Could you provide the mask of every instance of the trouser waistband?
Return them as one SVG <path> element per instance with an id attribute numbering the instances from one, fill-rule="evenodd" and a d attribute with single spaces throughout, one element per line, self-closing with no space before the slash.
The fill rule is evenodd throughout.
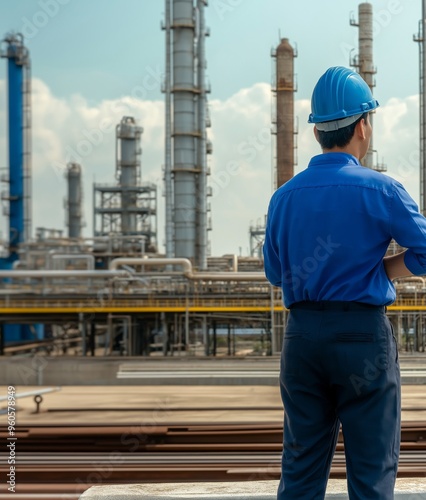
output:
<path id="1" fill-rule="evenodd" d="M 386 307 L 384 306 L 370 304 L 366 303 L 349 301 L 300 301 L 302 302 L 297 302 L 290 305 L 289 309 L 320 310 L 343 311 L 350 311 L 373 310 L 381 310 L 386 311 Z"/>

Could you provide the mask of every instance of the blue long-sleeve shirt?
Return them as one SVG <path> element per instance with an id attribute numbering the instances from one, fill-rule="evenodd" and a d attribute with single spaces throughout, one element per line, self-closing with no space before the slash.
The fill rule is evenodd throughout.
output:
<path id="1" fill-rule="evenodd" d="M 273 285 L 282 287 L 285 307 L 300 301 L 357 301 L 377 305 L 390 305 L 396 298 L 395 288 L 385 272 L 383 258 L 392 238 L 400 245 L 408 249 L 404 258 L 405 265 L 415 275 L 426 274 L 426 218 L 419 213 L 417 206 L 401 184 L 390 177 L 361 166 L 358 160 L 351 155 L 343 153 L 327 153 L 313 157 L 307 168 L 278 189 L 272 196 L 268 210 L 266 234 L 263 248 L 265 273 L 268 279 Z"/>

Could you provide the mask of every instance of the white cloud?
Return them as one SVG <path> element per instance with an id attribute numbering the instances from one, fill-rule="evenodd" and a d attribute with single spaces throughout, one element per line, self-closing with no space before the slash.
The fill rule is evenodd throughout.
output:
<path id="1" fill-rule="evenodd" d="M 379 107 L 373 119 L 374 141 L 374 148 L 378 153 L 378 160 L 385 163 L 387 167 L 387 174 L 401 182 L 418 204 L 419 200 L 419 95 L 403 98 L 393 98 Z"/>
<path id="2" fill-rule="evenodd" d="M 67 161 L 79 161 L 83 167 L 84 190 L 85 236 L 92 235 L 92 182 L 115 183 L 115 127 L 123 116 L 134 116 L 144 129 L 142 137 L 142 180 L 156 183 L 158 188 L 158 237 L 160 251 L 164 251 L 164 205 L 162 171 L 164 160 L 164 105 L 162 101 L 144 101 L 127 97 L 117 100 L 104 100 L 94 107 L 80 94 L 67 100 L 56 97 L 44 82 L 34 79 L 33 87 L 33 226 L 64 228 L 65 215 L 63 205 L 66 189 L 64 174 Z M 249 226 L 263 223 L 272 189 L 271 114 L 270 84 L 259 83 L 249 88 L 243 89 L 225 101 L 213 100 L 209 103 L 212 127 L 209 132 L 213 145 L 213 154 L 210 160 L 211 174 L 209 181 L 214 193 L 211 201 L 213 230 L 210 234 L 212 254 L 237 253 L 247 254 L 249 246 Z M 375 146 L 388 165 L 388 174 L 402 181 L 414 198 L 418 201 L 418 95 L 404 98 L 393 98 L 379 108 L 374 118 Z M 310 107 L 309 100 L 296 100 L 295 110 L 299 125 L 296 173 L 305 168 L 311 157 L 321 152 L 313 137 L 312 126 L 307 123 Z M 4 123 L 0 125 L 0 144 L 6 144 L 7 128 Z M 0 116 L 6 119 L 4 96 L 0 102 Z M 3 147 L 0 165 L 7 165 L 7 153 Z M 0 80 L 0 94 L 5 95 L 5 82 Z M 5 231 L 5 221 L 2 217 L 1 226 Z"/>

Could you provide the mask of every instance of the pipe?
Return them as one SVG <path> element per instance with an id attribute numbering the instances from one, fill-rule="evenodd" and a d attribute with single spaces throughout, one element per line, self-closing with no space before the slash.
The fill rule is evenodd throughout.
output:
<path id="1" fill-rule="evenodd" d="M 95 257 L 90 254 L 56 254 L 55 251 L 49 251 L 49 260 L 62 260 L 66 259 L 71 260 L 71 259 L 76 260 L 87 260 L 87 270 L 94 270 L 95 266 Z M 49 262 L 49 268 L 52 263 L 54 262 Z"/>
<path id="2" fill-rule="evenodd" d="M 165 205 L 166 215 L 165 219 L 166 241 L 166 257 L 170 258 L 174 257 L 174 241 L 173 236 L 174 232 L 173 213 L 173 195 L 172 172 L 172 146 L 171 123 L 171 68 L 171 0 L 165 0 L 165 20 L 166 42 L 166 64 L 165 87 Z"/>
<path id="3" fill-rule="evenodd" d="M 205 272 L 198 272 L 194 273 L 190 260 L 185 258 L 174 258 L 170 259 L 164 258 L 154 258 L 150 259 L 142 258 L 118 258 L 111 261 L 109 267 L 110 271 L 116 271 L 120 265 L 134 265 L 153 266 L 182 266 L 182 270 L 181 274 L 188 279 L 196 281 L 199 280 L 222 281 L 266 281 L 265 273 L 259 272 L 248 273 L 240 272 L 211 273 Z"/>
<path id="4" fill-rule="evenodd" d="M 233 272 L 238 272 L 238 256 L 237 254 L 233 254 L 233 269 L 232 267 Z"/>
<path id="5" fill-rule="evenodd" d="M 121 258 L 117 258 L 112 260 L 109 265 L 109 271 L 116 271 L 119 266 L 126 265 L 161 266 L 174 265 L 183 267 L 183 275 L 192 274 L 192 265 L 189 259 L 183 258 L 153 258 L 149 259 L 145 258 L 128 258 L 125 257 Z"/>
<path id="6" fill-rule="evenodd" d="M 96 271 L 88 270 L 89 271 L 81 270 L 38 270 L 24 270 L 18 271 L 8 270 L 0 270 L 0 278 L 38 278 L 42 279 L 55 278 L 69 278 L 73 277 L 80 278 L 109 278 L 117 276 L 120 277 L 128 277 L 129 273 L 127 271 L 109 270 Z"/>
<path id="7" fill-rule="evenodd" d="M 32 231 L 32 129 L 31 131 L 32 123 L 31 90 L 31 84 L 32 80 L 31 73 L 31 62 L 28 54 L 28 62 L 24 67 L 23 108 L 23 143 L 24 147 L 23 152 L 23 166 L 24 220 L 24 241 L 27 241 L 31 239 Z"/>
<path id="8" fill-rule="evenodd" d="M 196 244 L 198 248 L 197 257 L 196 261 L 199 269 L 203 270 L 207 270 L 207 251 L 208 247 L 207 230 L 207 160 L 206 156 L 207 152 L 206 143 L 207 139 L 206 134 L 206 93 L 205 70 L 206 66 L 205 53 L 205 38 L 206 34 L 204 9 L 206 0 L 197 0 L 198 11 L 199 15 L 198 42 L 197 52 L 198 58 L 198 88 L 199 92 L 198 99 L 198 124 L 199 132 L 197 153 L 198 159 L 198 167 L 200 170 L 197 181 L 197 239 Z"/>
<path id="9" fill-rule="evenodd" d="M 420 51 L 420 194 L 421 204 L 420 208 L 423 215 L 426 215 L 426 103 L 425 99 L 426 95 L 426 0 L 422 0 L 421 40 Z"/>

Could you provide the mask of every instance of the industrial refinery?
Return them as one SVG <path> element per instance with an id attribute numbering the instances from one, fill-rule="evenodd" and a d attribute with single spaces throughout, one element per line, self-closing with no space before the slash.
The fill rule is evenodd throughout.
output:
<path id="1" fill-rule="evenodd" d="M 64 181 L 66 230 L 33 226 L 32 207 L 36 201 L 32 193 L 31 64 L 37 64 L 37 56 L 20 33 L 5 33 L 1 48 L 2 62 L 7 65 L 8 151 L 9 164 L 2 178 L 2 202 L 10 230 L 2 243 L 4 250 L 0 260 L 0 311 L 1 353 L 10 355 L 42 352 L 52 356 L 70 353 L 86 356 L 145 356 L 152 355 L 195 356 L 272 355 L 280 352 L 286 314 L 279 289 L 270 286 L 264 277 L 262 255 L 265 213 L 258 213 L 260 223 L 247 227 L 250 250 L 248 255 L 211 255 L 211 241 L 214 237 L 214 215 L 211 209 L 210 158 L 215 152 L 209 136 L 210 118 L 208 99 L 210 88 L 206 75 L 208 52 L 206 48 L 208 8 L 207 0 L 166 0 L 161 28 L 164 36 L 164 164 L 161 183 L 147 182 L 143 173 L 144 125 L 137 116 L 123 116 L 115 128 L 115 158 L 111 158 L 109 183 L 90 182 L 85 175 L 85 166 L 76 162 L 67 163 Z M 272 165 L 274 190 L 293 177 L 298 155 L 298 118 L 295 114 L 296 77 L 298 60 L 302 57 L 293 41 L 281 36 L 272 51 L 271 120 Z M 426 328 L 424 317 L 426 286 L 423 276 L 397 281 L 398 299 L 388 310 L 402 349 L 424 351 Z M 373 5 L 365 1 L 349 18 L 348 29 L 358 29 L 358 50 L 348 61 L 373 90 L 380 75 L 373 61 Z M 420 159 L 421 210 L 425 213 L 425 110 L 424 99 L 426 44 L 422 21 L 416 38 L 420 49 Z M 363 165 L 379 171 L 386 171 L 372 142 Z M 84 235 L 85 217 L 92 217 L 92 236 Z M 83 200 L 92 197 L 92 215 L 84 214 Z M 164 228 L 158 225 L 159 209 L 166 215 Z M 390 246 L 389 253 L 401 251 L 395 244 Z"/>
<path id="2" fill-rule="evenodd" d="M 182 498 L 275 500 L 279 498 L 426 498 L 426 357 L 426 275 L 393 280 L 398 298 L 386 308 L 372 300 L 306 300 L 307 293 L 284 306 L 281 288 L 272 286 L 265 277 L 263 253 L 270 282 L 296 287 L 293 276 L 306 270 L 328 294 L 331 270 L 350 278 L 336 284 L 336 296 L 345 298 L 352 282 L 363 293 L 382 259 L 390 235 L 385 174 L 399 179 L 426 216 L 426 1 L 334 2 L 332 8 L 315 1 L 172 0 L 154 1 L 23 0 L 0 3 L 0 67 L 0 154 L 0 209 L 0 360 L 2 435 L 0 500 L 15 491 L 21 500 L 177 499 Z M 307 173 L 313 184 L 303 184 L 288 223 L 298 240 L 311 242 L 318 233 L 318 247 L 302 256 L 303 244 L 289 246 L 301 266 L 282 265 L 281 232 L 273 244 L 266 214 L 270 197 L 280 187 L 286 194 Z M 337 130 L 353 134 L 331 179 L 324 187 L 321 169 L 298 174 L 321 149 L 312 132 Z M 334 83 L 364 92 L 344 119 L 347 107 L 339 102 L 338 113 L 320 112 L 316 131 L 308 119 L 314 82 L 325 72 L 343 71 L 318 99 L 322 104 L 340 94 Z M 381 245 L 370 265 L 349 224 L 353 212 L 362 222 L 366 241 L 377 226 Z M 357 191 L 356 176 L 362 177 L 362 197 L 368 191 L 385 199 L 380 222 L 369 205 L 346 203 L 346 194 Z M 340 257 L 320 266 L 343 240 L 334 239 L 337 226 L 346 237 L 343 255 L 361 251 L 347 266 L 335 266 Z M 394 292 L 387 277 L 395 276 L 385 262 L 376 289 Z M 389 257 L 405 250 L 392 240 L 386 253 Z M 359 286 L 357 264 L 362 262 L 366 286 Z M 342 199 L 350 214 L 333 217 Z M 296 316 L 311 323 L 313 335 L 295 321 Z M 343 154 L 323 155 L 327 167 Z M 325 188 L 317 199 L 306 186 Z M 280 261 L 271 275 L 268 261 Z M 355 160 L 365 154 L 361 168 Z M 419 217 L 412 205 L 407 212 Z"/>

